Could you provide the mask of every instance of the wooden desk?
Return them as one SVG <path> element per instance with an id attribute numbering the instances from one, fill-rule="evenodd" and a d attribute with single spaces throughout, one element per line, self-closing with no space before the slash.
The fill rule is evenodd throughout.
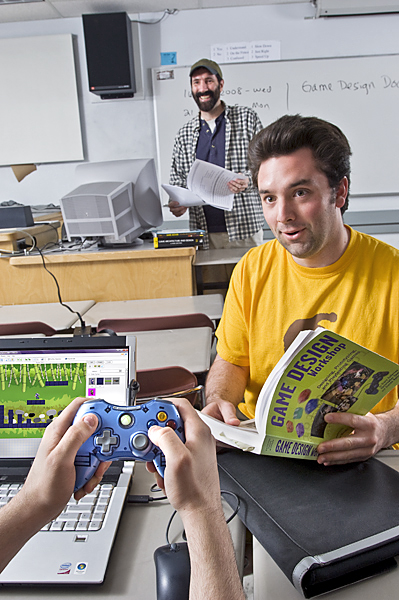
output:
<path id="1" fill-rule="evenodd" d="M 192 265 L 195 253 L 195 248 L 154 249 L 151 242 L 130 249 L 94 250 L 45 255 L 46 265 L 58 280 L 63 301 L 82 300 L 90 298 L 97 302 L 106 301 L 169 297 L 193 295 Z M 0 257 L 0 276 L 2 283 L 0 295 L 0 304 L 22 304 L 57 301 L 57 292 L 54 280 L 43 267 L 42 260 L 38 254 L 8 258 Z"/>
<path id="2" fill-rule="evenodd" d="M 56 242 L 58 239 L 58 230 L 60 226 L 60 222 L 52 219 L 51 224 L 39 224 L 25 228 L 21 227 L 17 228 L 0 229 L 0 251 L 11 252 L 19 250 L 18 243 L 21 242 L 26 241 L 27 246 L 32 246 L 32 237 L 36 238 L 36 243 L 39 247 L 43 246 L 49 242 Z"/>

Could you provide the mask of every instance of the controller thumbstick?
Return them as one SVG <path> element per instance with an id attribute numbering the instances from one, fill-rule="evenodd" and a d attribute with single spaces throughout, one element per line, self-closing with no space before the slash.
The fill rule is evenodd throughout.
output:
<path id="1" fill-rule="evenodd" d="M 132 440 L 132 444 L 135 450 L 142 451 L 143 451 L 147 448 L 149 444 L 149 440 L 147 436 L 143 433 L 139 433 L 134 436 Z"/>

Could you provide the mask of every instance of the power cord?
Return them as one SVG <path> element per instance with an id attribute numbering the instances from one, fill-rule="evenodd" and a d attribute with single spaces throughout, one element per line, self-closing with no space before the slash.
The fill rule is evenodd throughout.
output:
<path id="1" fill-rule="evenodd" d="M 0 250 L 1 255 L 10 256 L 26 255 L 31 253 L 36 247 L 36 238 L 27 231 L 21 229 L 17 229 L 15 233 L 22 233 L 29 237 L 32 241 L 32 245 L 28 246 L 24 240 L 17 240 L 16 244 L 19 246 L 18 250 L 12 250 L 12 251 L 1 249 Z"/>
<path id="2" fill-rule="evenodd" d="M 128 495 L 126 500 L 127 504 L 147 504 L 155 501 L 168 500 L 167 496 L 156 497 L 148 495 Z M 230 491 L 225 490 L 221 490 L 221 496 L 228 495 L 233 496 L 236 500 L 236 506 L 232 513 L 226 520 L 226 524 L 229 524 L 235 517 L 238 513 L 240 508 L 240 498 L 234 493 Z M 165 535 L 167 544 L 171 546 L 171 542 L 169 540 L 169 533 L 173 520 L 177 513 L 177 510 L 174 510 L 167 524 Z M 154 492 L 161 491 L 155 483 L 151 488 L 151 491 Z M 186 535 L 183 529 L 182 536 L 184 541 L 187 541 Z"/>
<path id="3" fill-rule="evenodd" d="M 236 500 L 236 507 L 231 515 L 226 520 L 226 524 L 229 524 L 237 514 L 240 508 L 240 499 L 235 493 L 225 490 L 221 490 L 221 496 L 223 497 L 224 494 L 232 495 Z M 177 510 L 174 510 L 168 522 L 165 535 L 166 537 L 166 544 L 171 545 L 169 538 L 169 533 L 171 525 L 176 514 L 177 514 Z M 184 541 L 187 541 L 186 535 L 183 529 L 182 537 Z"/>
<path id="4" fill-rule="evenodd" d="M 54 274 L 47 268 L 42 250 L 40 248 L 36 248 L 39 253 L 43 264 L 44 269 L 48 272 L 53 279 L 56 285 L 59 302 L 62 306 L 66 308 L 72 313 L 77 315 L 79 319 L 81 325 L 82 331 L 86 331 L 86 326 L 81 315 L 78 311 L 74 310 L 69 306 L 62 301 L 60 287 L 58 282 Z"/>
<path id="5" fill-rule="evenodd" d="M 137 503 L 147 503 L 158 500 L 167 500 L 167 496 L 163 495 L 164 496 L 154 497 L 147 495 L 127 495 L 127 502 L 132 504 Z M 152 493 L 162 492 L 163 490 L 155 483 L 153 483 L 150 489 Z"/>
<path id="6" fill-rule="evenodd" d="M 127 498 L 127 503 L 130 504 L 144 504 L 156 501 L 165 500 L 167 499 L 167 496 L 154 497 L 147 495 L 128 495 Z"/>
<path id="7" fill-rule="evenodd" d="M 29 232 L 19 228 L 16 233 L 22 233 L 30 238 L 32 245 L 28 246 L 24 239 L 22 243 L 20 243 L 19 251 L 12 251 L 12 252 L 0 249 L 0 254 L 8 256 L 25 255 L 31 254 L 35 250 L 39 253 L 45 270 L 50 274 L 54 281 L 56 286 L 59 303 L 64 307 L 68 309 L 71 313 L 76 314 L 80 322 L 81 327 L 80 331 L 81 335 L 89 335 L 91 332 L 91 327 L 87 327 L 80 313 L 74 310 L 62 301 L 60 288 L 57 280 L 54 274 L 46 267 L 44 256 L 44 250 L 48 247 L 52 245 L 56 246 L 58 243 L 58 235 L 57 226 L 51 223 L 46 223 L 55 233 L 57 242 L 48 242 L 41 248 L 38 247 L 36 238 Z"/>

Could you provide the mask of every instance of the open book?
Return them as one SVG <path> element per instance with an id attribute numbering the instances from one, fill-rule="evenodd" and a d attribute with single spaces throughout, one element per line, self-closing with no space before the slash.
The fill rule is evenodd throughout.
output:
<path id="1" fill-rule="evenodd" d="M 162 184 L 162 188 L 166 191 L 171 199 L 177 201 L 181 205 L 187 207 L 208 204 L 217 208 L 230 211 L 233 205 L 234 195 L 228 188 L 227 183 L 232 180 L 239 178 L 244 179 L 244 176 L 233 172 L 216 165 L 197 159 L 196 159 L 191 168 L 187 180 L 187 185 L 188 189 L 177 186 Z"/>
<path id="2" fill-rule="evenodd" d="M 399 383 L 399 365 L 333 332 L 319 327 L 314 331 L 301 331 L 271 372 L 260 392 L 255 411 L 255 419 L 243 422 L 238 426 L 231 426 L 200 412 L 200 416 L 209 426 L 216 439 L 232 446 L 258 454 L 275 455 L 309 459 L 317 459 L 316 447 L 323 441 L 348 435 L 351 430 L 346 426 L 327 424 L 323 417 L 329 412 L 346 411 L 362 415 L 366 414 L 390 391 Z"/>

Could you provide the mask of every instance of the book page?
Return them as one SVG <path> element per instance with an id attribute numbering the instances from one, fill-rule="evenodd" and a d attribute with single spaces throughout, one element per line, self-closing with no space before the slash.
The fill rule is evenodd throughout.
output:
<path id="1" fill-rule="evenodd" d="M 189 189 L 177 186 L 173 186 L 168 184 L 161 184 L 161 186 L 167 193 L 171 199 L 178 202 L 182 206 L 188 207 L 193 206 L 200 206 L 206 204 L 205 201 L 191 191 Z"/>
<path id="2" fill-rule="evenodd" d="M 243 421 L 239 426 L 235 426 L 227 424 L 200 411 L 196 411 L 200 417 L 209 427 L 215 439 L 223 443 L 242 450 L 260 454 L 263 441 L 263 436 L 259 435 L 256 430 L 254 420 Z"/>
<path id="3" fill-rule="evenodd" d="M 243 178 L 243 176 L 236 174 L 231 171 L 204 161 L 196 159 L 192 167 L 188 176 L 187 183 L 189 189 L 201 198 L 208 204 L 224 210 L 232 210 L 234 195 L 228 188 L 227 183 L 232 180 L 238 178 Z"/>

